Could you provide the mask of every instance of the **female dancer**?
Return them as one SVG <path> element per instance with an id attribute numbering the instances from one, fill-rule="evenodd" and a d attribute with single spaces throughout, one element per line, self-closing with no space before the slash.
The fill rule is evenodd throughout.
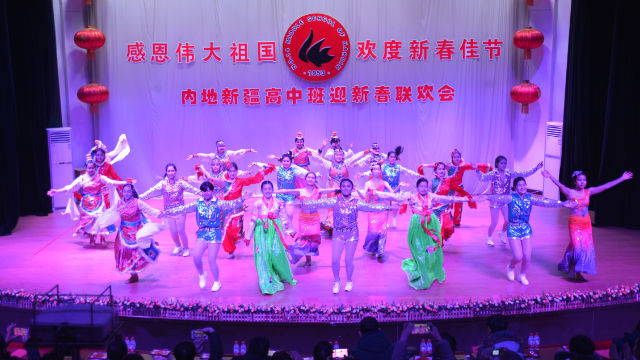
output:
<path id="1" fill-rule="evenodd" d="M 294 286 L 298 283 L 293 278 L 287 254 L 288 249 L 282 232 L 292 235 L 288 229 L 288 220 L 284 211 L 284 204 L 279 200 L 273 197 L 273 184 L 269 181 L 263 181 L 261 185 L 262 198 L 254 203 L 252 219 L 247 236 L 254 236 L 254 255 L 259 284 L 262 293 L 270 295 L 285 289 L 282 280 Z"/>
<path id="2" fill-rule="evenodd" d="M 308 210 L 312 210 L 322 208 L 328 208 L 333 209 L 334 231 L 334 236 L 332 242 L 332 269 L 334 277 L 334 282 L 332 290 L 335 295 L 340 291 L 340 261 L 344 250 L 345 253 L 345 264 L 347 281 L 345 285 L 345 291 L 351 291 L 353 287 L 352 277 L 354 269 L 354 265 L 353 260 L 359 237 L 357 219 L 359 210 L 369 212 L 380 212 L 389 210 L 389 206 L 373 205 L 362 202 L 351 196 L 353 188 L 353 182 L 347 178 L 340 181 L 340 189 L 337 193 L 338 196 L 326 199 L 302 201 L 302 206 Z"/>
<path id="3" fill-rule="evenodd" d="M 335 150 L 342 149 L 341 144 L 341 139 L 337 136 L 337 132 L 335 130 L 328 142 L 326 138 L 323 142 L 323 146 L 318 150 L 318 155 L 322 155 L 325 159 L 330 160 L 334 158 Z M 343 151 L 343 159 L 351 159 L 355 155 L 351 147 L 348 149 Z M 325 152 L 325 148 L 326 148 L 329 142 L 330 146 Z"/>
<path id="4" fill-rule="evenodd" d="M 235 162 L 231 162 L 227 172 L 228 180 L 228 184 L 226 194 L 221 198 L 224 200 L 235 200 L 241 197 L 244 187 L 261 182 L 265 176 L 274 171 L 276 165 L 266 164 L 262 164 L 262 169 L 252 176 L 238 176 L 238 167 Z M 224 251 L 229 254 L 226 258 L 233 258 L 237 242 L 244 237 L 243 208 L 231 211 L 224 211 L 223 214 L 224 223 L 223 232 L 224 239 L 222 243 Z M 258 166 L 258 163 L 252 163 L 251 166 Z"/>
<path id="5" fill-rule="evenodd" d="M 620 183 L 633 177 L 631 172 L 624 172 L 621 177 L 617 179 L 596 187 L 586 188 L 587 182 L 586 175 L 580 171 L 575 171 L 572 176 L 574 188 L 569 188 L 561 183 L 546 170 L 541 173 L 545 178 L 549 178 L 561 191 L 568 199 L 577 202 L 577 207 L 571 209 L 569 220 L 570 242 L 561 261 L 558 265 L 558 269 L 563 272 L 570 274 L 571 279 L 579 281 L 587 281 L 581 273 L 596 274 L 596 265 L 595 250 L 593 245 L 591 219 L 588 210 L 589 200 L 590 196 L 599 193 L 619 184 Z"/>
<path id="6" fill-rule="evenodd" d="M 400 154 L 404 151 L 402 146 L 398 146 L 394 150 L 387 152 L 387 161 L 382 166 L 382 179 L 388 183 L 395 192 L 399 191 L 400 183 L 400 174 L 404 174 L 419 177 L 419 174 L 398 164 Z M 392 223 L 391 227 L 395 229 L 397 226 L 397 217 L 398 211 L 394 210 L 392 213 Z"/>
<path id="7" fill-rule="evenodd" d="M 142 228 L 143 224 L 147 222 L 145 216 L 162 217 L 162 212 L 153 208 L 142 201 L 138 200 L 138 196 L 132 184 L 128 182 L 123 188 L 123 197 L 118 203 L 116 208 L 120 216 L 120 227 L 116 239 L 114 249 L 116 264 L 116 269 L 121 273 L 127 273 L 131 274 L 127 282 L 132 283 L 139 281 L 138 273 L 144 270 L 149 264 L 156 263 L 159 253 L 153 239 L 145 239 L 150 241 L 150 246 L 143 245 L 136 237 L 138 230 Z"/>
<path id="8" fill-rule="evenodd" d="M 455 195 L 460 196 L 469 196 L 468 192 L 464 190 L 462 183 L 464 173 L 468 170 L 477 169 L 481 172 L 485 173 L 491 170 L 490 164 L 482 164 L 466 163 L 462 157 L 461 153 L 458 149 L 454 149 L 451 154 L 451 162 L 447 166 L 447 170 L 450 181 L 450 187 L 455 191 Z M 462 203 L 454 203 L 453 206 L 454 210 L 453 215 L 453 225 L 459 227 L 461 223 L 462 207 Z M 471 200 L 468 204 L 470 208 L 477 208 L 476 203 Z"/>
<path id="9" fill-rule="evenodd" d="M 102 245 L 105 245 L 105 236 L 110 233 L 106 230 L 97 229 L 94 225 L 97 217 L 106 208 L 103 195 L 108 188 L 113 190 L 113 187 L 126 184 L 128 182 L 113 180 L 98 173 L 96 165 L 93 160 L 88 160 L 85 165 L 86 169 L 85 173 L 74 180 L 71 184 L 59 189 L 50 189 L 46 195 L 53 196 L 62 192 L 72 193 L 75 191 L 79 191 L 81 195 L 80 208 L 78 209 L 73 199 L 70 198 L 65 213 L 71 213 L 73 220 L 80 219 L 77 227 L 73 236 L 88 236 L 90 241 L 90 246 L 95 245 L 95 237 L 98 236 Z"/>
<path id="10" fill-rule="evenodd" d="M 436 200 L 432 203 L 433 211 L 438 217 L 441 227 L 441 233 L 443 241 L 448 240 L 454 232 L 454 228 L 452 220 L 452 207 L 450 203 L 441 203 Z M 447 171 L 444 163 L 438 161 L 435 165 L 434 170 L 435 178 L 433 179 L 431 184 L 432 192 L 438 195 L 447 196 L 451 196 L 455 194 L 455 192 L 452 188 L 451 183 L 451 178 L 446 177 Z"/>
<path id="11" fill-rule="evenodd" d="M 234 150 L 226 150 L 226 143 L 222 140 L 216 140 L 216 153 L 196 153 L 188 156 L 185 160 L 189 160 L 193 158 L 204 158 L 209 159 L 218 158 L 222 162 L 223 168 L 225 171 L 229 168 L 231 161 L 235 160 L 243 156 L 248 153 L 253 152 L 258 152 L 254 149 L 243 149 L 232 151 Z"/>
<path id="12" fill-rule="evenodd" d="M 513 193 L 505 195 L 490 195 L 486 197 L 495 204 L 508 205 L 508 215 L 509 223 L 507 229 L 507 235 L 513 256 L 511 261 L 507 266 L 507 278 L 512 281 L 515 279 L 515 267 L 521 262 L 521 269 L 518 279 L 524 286 L 529 284 L 526 274 L 531 258 L 531 254 L 532 246 L 531 241 L 532 229 L 529 223 L 532 205 L 546 207 L 574 207 L 578 204 L 570 200 L 563 202 L 555 200 L 532 196 L 533 195 L 527 192 L 527 185 L 524 177 L 518 177 L 514 179 Z"/>
<path id="13" fill-rule="evenodd" d="M 364 251 L 371 255 L 375 255 L 379 261 L 383 261 L 383 254 L 386 243 L 388 212 L 372 212 L 367 214 L 368 218 L 368 229 L 366 238 L 363 247 Z M 382 179 L 382 172 L 381 165 L 377 162 L 373 162 L 370 169 L 371 177 L 365 184 L 364 192 L 366 197 L 365 201 L 370 204 L 377 205 L 385 204 L 375 193 L 376 191 L 381 192 L 387 191 L 394 192 L 390 185 Z"/>
<path id="14" fill-rule="evenodd" d="M 269 157 L 280 161 L 282 165 L 278 167 L 276 171 L 277 185 L 279 190 L 288 190 L 295 189 L 296 185 L 296 181 L 298 178 L 302 179 L 309 171 L 294 164 L 293 163 L 293 157 L 291 153 L 287 153 L 278 158 L 272 155 L 269 156 Z M 293 217 L 294 209 L 293 201 L 295 200 L 295 195 L 290 193 L 277 193 L 276 198 L 285 204 L 286 214 L 290 222 Z"/>
<path id="15" fill-rule="evenodd" d="M 290 150 L 293 158 L 293 164 L 294 164 L 306 170 L 309 170 L 310 162 L 310 157 L 314 152 L 316 153 L 319 151 L 317 150 L 305 147 L 305 142 L 302 133 L 298 132 L 296 137 L 294 141 L 296 146 Z"/>
<path id="16" fill-rule="evenodd" d="M 302 208 L 298 215 L 298 226 L 299 230 L 296 235 L 294 244 L 289 246 L 289 258 L 292 264 L 297 263 L 304 255 L 306 258 L 305 266 L 311 266 L 311 256 L 319 256 L 318 248 L 321 242 L 320 223 L 320 218 L 317 210 L 313 210 Z M 318 189 L 316 182 L 316 174 L 312 172 L 308 172 L 305 177 L 305 186 L 299 189 L 287 190 L 277 190 L 276 193 L 283 193 L 292 194 L 302 201 L 313 200 L 318 200 L 322 194 L 334 192 L 334 189 Z"/>
<path id="17" fill-rule="evenodd" d="M 329 188 L 338 189 L 339 185 L 344 179 L 348 179 L 349 177 L 348 167 L 352 166 L 360 157 L 353 157 L 346 161 L 344 157 L 345 153 L 342 149 L 338 148 L 333 151 L 333 161 L 326 160 L 319 155 L 312 154 L 314 158 L 318 159 L 321 163 L 329 172 L 329 176 L 327 186 Z M 333 220 L 332 211 L 331 207 L 328 211 L 326 220 L 320 225 L 330 231 L 333 226 Z M 327 197 L 333 197 L 338 196 L 335 194 L 328 194 Z"/>
<path id="18" fill-rule="evenodd" d="M 87 160 L 92 159 L 96 164 L 98 173 L 116 181 L 123 181 L 118 174 L 117 174 L 112 165 L 124 159 L 130 152 L 130 148 L 125 134 L 121 134 L 115 149 L 107 153 L 107 147 L 99 140 L 94 141 L 95 145 L 86 156 Z M 105 192 L 104 198 L 107 209 L 110 207 L 108 196 L 109 194 Z M 119 195 L 121 196 L 121 188 L 118 188 Z M 76 199 L 80 199 L 79 193 Z"/>
<path id="19" fill-rule="evenodd" d="M 165 211 L 171 208 L 184 205 L 184 197 L 183 195 L 185 191 L 195 195 L 200 195 L 200 191 L 184 180 L 177 177 L 177 168 L 175 164 L 170 163 L 165 166 L 165 174 L 162 180 L 141 195 L 140 198 L 144 200 L 160 196 L 163 196 L 164 208 Z M 185 223 L 186 215 L 182 214 L 177 216 L 167 216 L 166 218 L 170 231 L 172 239 L 175 245 L 171 255 L 181 255 L 184 257 L 188 257 L 190 253 L 188 242 L 188 238 L 185 229 Z"/>
<path id="20" fill-rule="evenodd" d="M 476 171 L 481 181 L 486 182 L 490 181 L 492 186 L 492 194 L 497 195 L 509 194 L 510 185 L 513 178 L 520 177 L 525 178 L 533 174 L 543 166 L 542 162 L 538 163 L 536 167 L 526 171 L 517 172 L 512 170 L 507 169 L 507 158 L 501 155 L 495 158 L 495 169 L 483 175 L 478 169 Z M 491 217 L 491 221 L 488 230 L 487 246 L 495 246 L 492 237 L 498 222 L 500 212 L 502 212 L 504 222 L 501 233 L 499 231 L 499 237 L 503 244 L 507 244 L 504 236 L 506 233 L 508 222 L 508 216 L 507 207 L 503 204 L 490 200 L 489 205 Z"/>
<path id="21" fill-rule="evenodd" d="M 229 188 L 229 184 L 225 181 L 227 180 L 226 173 L 226 169 L 221 159 L 215 157 L 211 159 L 211 172 L 207 172 L 202 165 L 196 165 L 196 174 L 188 177 L 187 179 L 191 184 L 206 182 L 210 182 L 214 187 L 213 192 L 213 196 L 220 199 L 225 195 Z"/>
<path id="22" fill-rule="evenodd" d="M 429 183 L 426 178 L 419 178 L 416 184 L 417 193 L 409 198 L 409 204 L 413 214 L 411 218 L 407 236 L 408 244 L 413 258 L 403 260 L 402 267 L 408 278 L 409 285 L 417 290 L 428 289 L 436 279 L 441 284 L 445 279 L 445 272 L 443 266 L 443 253 L 442 248 L 443 244 L 438 216 L 432 210 L 432 201 L 436 200 L 440 203 L 463 202 L 469 201 L 467 197 L 444 196 L 431 193 Z M 401 194 L 378 193 L 379 196 L 399 200 L 407 194 Z"/>
<path id="23" fill-rule="evenodd" d="M 381 167 L 382 171 L 382 179 L 390 185 L 394 192 L 399 191 L 400 185 L 405 183 L 400 183 L 400 174 L 410 175 L 419 177 L 419 174 L 398 164 L 399 156 L 403 151 L 403 147 L 399 146 L 387 153 L 387 161 L 383 163 Z M 396 228 L 397 224 L 396 218 L 398 213 L 396 208 L 392 213 L 392 223 L 391 228 Z M 369 171 L 359 174 L 359 176 L 370 176 L 371 172 Z"/>
<path id="24" fill-rule="evenodd" d="M 219 279 L 219 269 L 216 261 L 219 249 L 222 242 L 222 212 L 241 208 L 243 204 L 243 198 L 232 201 L 220 200 L 214 197 L 214 186 L 209 182 L 203 182 L 200 187 L 202 195 L 200 199 L 187 205 L 178 206 L 170 209 L 165 212 L 166 215 L 174 216 L 191 212 L 196 212 L 196 222 L 200 230 L 196 232 L 197 238 L 193 254 L 193 261 L 199 276 L 199 284 L 200 288 L 206 287 L 207 273 L 204 271 L 202 259 L 204 252 L 208 250 L 208 255 L 209 265 L 214 281 L 211 291 L 216 291 L 220 290 L 221 286 Z"/>

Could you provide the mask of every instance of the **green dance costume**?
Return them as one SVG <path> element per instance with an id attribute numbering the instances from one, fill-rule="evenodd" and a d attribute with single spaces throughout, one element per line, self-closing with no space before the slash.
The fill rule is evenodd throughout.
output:
<path id="1" fill-rule="evenodd" d="M 262 198 L 256 201 L 253 207 L 253 213 L 252 222 L 254 238 L 254 255 L 259 284 L 262 293 L 271 295 L 284 289 L 283 281 L 293 285 L 297 283 L 293 278 L 286 250 L 289 248 L 285 243 L 285 231 L 289 226 L 284 208 L 284 204 L 273 197 L 269 200 Z"/>

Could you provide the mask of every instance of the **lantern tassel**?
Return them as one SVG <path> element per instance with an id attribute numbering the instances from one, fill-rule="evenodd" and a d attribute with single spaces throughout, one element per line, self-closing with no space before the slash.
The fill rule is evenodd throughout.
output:
<path id="1" fill-rule="evenodd" d="M 529 112 L 529 104 L 525 103 L 523 103 L 521 107 L 521 113 L 524 114 L 528 114 Z"/>
<path id="2" fill-rule="evenodd" d="M 531 59 L 532 54 L 531 49 L 525 49 L 524 52 L 524 60 L 528 60 Z"/>

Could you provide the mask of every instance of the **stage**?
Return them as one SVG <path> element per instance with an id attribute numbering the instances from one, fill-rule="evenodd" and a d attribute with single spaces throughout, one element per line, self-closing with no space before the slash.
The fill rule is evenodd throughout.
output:
<path id="1" fill-rule="evenodd" d="M 25 289 L 23 294 L 42 293 L 58 283 L 61 293 L 98 294 L 111 285 L 118 303 L 159 304 L 183 310 L 176 313 L 121 310 L 121 315 L 160 317 L 190 318 L 183 311 L 208 305 L 200 313 L 220 313 L 221 309 L 231 313 L 263 313 L 287 311 L 318 312 L 329 315 L 337 309 L 349 312 L 389 312 L 389 307 L 401 304 L 427 304 L 449 308 L 462 306 L 457 313 L 441 314 L 440 318 L 468 317 L 470 306 L 478 312 L 478 304 L 514 299 L 525 302 L 545 293 L 556 297 L 574 293 L 587 294 L 593 290 L 603 290 L 621 285 L 634 285 L 637 281 L 637 260 L 640 256 L 640 246 L 637 242 L 637 231 L 614 228 L 593 228 L 598 262 L 598 275 L 586 275 L 588 282 L 576 283 L 557 271 L 556 266 L 568 242 L 567 218 L 569 211 L 562 209 L 534 208 L 531 221 L 534 230 L 532 263 L 528 275 L 531 284 L 527 286 L 506 280 L 505 267 L 510 258 L 510 249 L 498 241 L 495 248 L 485 245 L 489 212 L 485 202 L 476 210 L 464 208 L 463 223 L 444 247 L 446 279 L 442 284 L 435 283 L 429 290 L 417 291 L 409 287 L 406 277 L 400 266 L 402 260 L 410 256 L 406 238 L 409 214 L 399 215 L 397 229 L 390 231 L 383 263 L 363 252 L 360 246 L 356 253 L 353 292 L 341 292 L 336 295 L 330 293 L 333 280 L 330 265 L 330 240 L 324 239 L 311 267 L 292 265 L 294 276 L 299 282 L 296 286 L 285 285 L 285 291 L 266 297 L 259 292 L 252 248 L 240 243 L 234 259 L 227 259 L 221 248 L 218 259 L 222 288 L 217 294 L 210 291 L 212 280 L 210 276 L 205 290 L 199 289 L 197 275 L 191 259 L 170 255 L 173 245 L 168 230 L 155 237 L 163 252 L 157 264 L 148 268 L 141 274 L 139 283 L 126 284 L 127 275 L 117 273 L 114 267 L 113 236 L 105 249 L 99 245 L 89 247 L 88 240 L 71 237 L 75 224 L 68 217 L 57 213 L 44 217 L 29 216 L 21 218 L 13 234 L 0 240 L 0 261 L 5 265 L 0 288 L 4 290 Z M 549 311 L 606 305 L 606 301 L 582 301 L 583 305 L 555 299 L 556 306 L 547 306 Z M 194 244 L 195 218 L 191 213 L 187 219 L 187 233 Z M 366 234 L 366 214 L 360 214 L 360 245 Z M 255 316 L 216 318 L 241 321 L 267 319 Z M 545 311 L 543 306 L 521 308 L 520 313 Z M 616 303 L 638 301 L 637 293 L 630 298 L 619 297 Z M 151 200 L 150 205 L 160 207 L 160 200 Z M 434 309 L 421 308 L 426 313 L 438 313 Z M 334 317 L 326 317 L 326 321 L 341 320 Z"/>

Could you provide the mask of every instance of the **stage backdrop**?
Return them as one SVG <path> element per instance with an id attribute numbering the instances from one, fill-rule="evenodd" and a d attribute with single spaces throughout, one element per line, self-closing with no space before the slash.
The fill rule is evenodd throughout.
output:
<path id="1" fill-rule="evenodd" d="M 181 174 L 192 172 L 195 161 L 184 161 L 189 153 L 215 151 L 214 140 L 224 139 L 229 149 L 256 148 L 260 153 L 248 155 L 239 165 L 265 159 L 266 154 L 281 154 L 292 147 L 297 131 L 303 132 L 308 146 L 316 148 L 336 130 L 346 147 L 353 141 L 355 151 L 367 148 L 376 140 L 385 152 L 398 145 L 406 147 L 401 162 L 412 169 L 422 162 L 447 161 L 452 148 L 459 148 L 468 162 L 492 162 L 497 154 L 508 156 L 512 167 L 515 145 L 512 140 L 513 119 L 521 107 L 509 98 L 509 89 L 522 80 L 515 74 L 523 52 L 512 46 L 512 35 L 523 23 L 518 23 L 525 9 L 524 1 L 503 0 L 473 1 L 245 1 L 148 0 L 144 1 L 97 1 L 97 27 L 105 33 L 107 40 L 104 48 L 98 51 L 98 80 L 109 88 L 111 98 L 100 107 L 100 138 L 112 147 L 120 133 L 127 133 L 132 149 L 131 156 L 116 166 L 122 177 L 138 178 L 141 188 L 146 188 L 161 175 L 167 162 L 176 162 Z M 340 23 L 349 41 L 348 60 L 335 77 L 322 82 L 305 81 L 291 71 L 283 54 L 283 43 L 288 29 L 305 14 L 325 14 Z M 327 54 L 344 58 L 342 51 L 334 46 Z M 295 33 L 306 38 L 302 25 Z M 322 34 L 315 34 L 312 44 L 320 40 Z"/>

